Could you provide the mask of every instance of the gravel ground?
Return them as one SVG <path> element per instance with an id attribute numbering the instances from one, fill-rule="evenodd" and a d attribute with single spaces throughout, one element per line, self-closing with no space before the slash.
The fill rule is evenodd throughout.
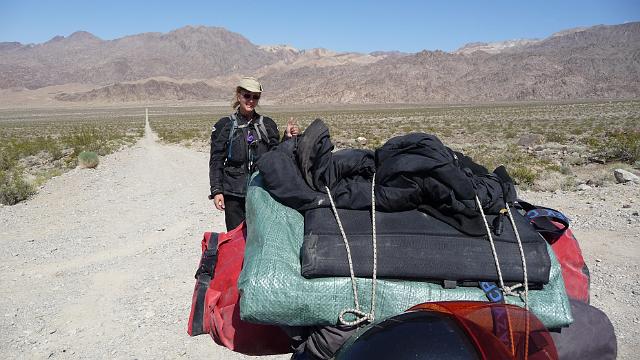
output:
<path id="1" fill-rule="evenodd" d="M 248 358 L 215 345 L 208 336 L 189 337 L 186 332 L 194 281 L 193 277 L 200 255 L 200 242 L 202 231 L 224 231 L 223 215 L 214 210 L 208 201 L 207 166 L 208 154 L 179 147 L 159 144 L 154 134 L 148 130 L 146 136 L 134 146 L 103 158 L 97 169 L 76 169 L 49 181 L 33 199 L 14 206 L 0 206 L 0 286 L 4 294 L 0 298 L 0 358 L 137 359 L 179 358 L 236 359 Z M 572 225 L 592 273 L 592 303 L 610 316 L 618 336 L 620 359 L 634 359 L 640 351 L 639 331 L 640 313 L 640 251 L 640 185 L 616 185 L 572 193 L 521 193 L 522 197 L 532 202 L 561 210 L 574 220 Z M 289 359 L 284 355 L 267 357 L 273 359 Z"/>
<path id="2" fill-rule="evenodd" d="M 618 342 L 618 359 L 638 359 L 640 350 L 640 184 L 617 184 L 606 187 L 593 188 L 582 191 L 547 193 L 522 192 L 520 197 L 531 202 L 560 210 L 570 217 L 572 230 L 579 242 L 591 274 L 591 304 L 605 312 L 613 322 Z"/>
<path id="3" fill-rule="evenodd" d="M 49 181 L 33 199 L 14 206 L 0 206 L 0 288 L 4 290 L 0 302 L 0 358 L 141 359 L 181 358 L 240 359 L 246 358 L 215 345 L 208 336 L 189 337 L 186 333 L 195 273 L 200 255 L 200 242 L 203 231 L 224 231 L 224 216 L 213 208 L 208 200 L 208 155 L 181 147 L 160 145 L 153 133 L 147 130 L 147 135 L 133 147 L 103 158 L 97 169 L 77 169 Z"/>

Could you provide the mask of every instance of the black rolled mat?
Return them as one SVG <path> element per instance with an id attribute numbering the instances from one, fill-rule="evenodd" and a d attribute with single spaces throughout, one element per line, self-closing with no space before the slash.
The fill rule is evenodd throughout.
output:
<path id="1" fill-rule="evenodd" d="M 461 284 L 476 281 L 498 281 L 498 273 L 488 236 L 474 237 L 464 234 L 446 223 L 418 210 L 390 213 L 376 212 L 377 246 L 377 276 L 385 278 L 408 278 L 440 281 L 449 280 Z M 331 208 L 317 208 L 305 212 L 304 217 L 305 222 L 304 241 L 301 251 L 301 270 L 303 276 L 309 278 L 339 276 L 350 276 L 346 250 L 337 222 Z M 373 267 L 372 225 L 370 211 L 339 209 L 338 213 L 343 224 L 351 252 L 355 277 L 372 277 Z M 549 283 L 550 261 L 545 241 L 524 217 L 512 210 L 523 245 L 527 265 L 528 281 L 534 286 Z M 524 278 L 521 257 L 514 231 L 508 218 L 502 218 L 502 232 L 497 236 L 492 227 L 497 223 L 496 216 L 488 216 L 504 281 L 509 283 L 522 282 Z"/>

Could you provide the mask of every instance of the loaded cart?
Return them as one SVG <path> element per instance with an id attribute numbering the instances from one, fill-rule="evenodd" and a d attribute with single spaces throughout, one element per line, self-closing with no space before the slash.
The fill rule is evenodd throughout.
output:
<path id="1" fill-rule="evenodd" d="M 244 354 L 259 355 L 293 352 L 293 358 L 370 358 L 422 358 L 539 359 L 573 358 L 615 358 L 615 335 L 605 314 L 588 305 L 588 276 L 575 276 L 576 267 L 584 266 L 575 238 L 568 236 L 568 220 L 560 213 L 518 201 L 514 185 L 503 166 L 491 172 L 443 145 L 435 136 L 417 133 L 394 138 L 376 151 L 354 149 L 333 151 L 328 129 L 320 119 L 315 121 L 299 137 L 284 142 L 257 160 L 259 172 L 251 178 L 246 199 L 247 221 L 228 233 L 205 235 L 189 325 L 189 335 L 209 333 L 217 343 Z M 580 332 L 585 322 L 599 327 L 598 339 Z M 574 247 L 569 262 L 566 249 Z"/>

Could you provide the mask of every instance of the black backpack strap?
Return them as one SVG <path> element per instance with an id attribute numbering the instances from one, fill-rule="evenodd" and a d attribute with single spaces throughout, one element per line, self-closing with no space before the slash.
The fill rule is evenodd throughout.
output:
<path id="1" fill-rule="evenodd" d="M 231 145 L 233 140 L 233 136 L 237 127 L 238 127 L 237 118 L 235 114 L 235 113 L 229 116 L 232 122 L 232 125 L 229 134 L 227 145 L 227 156 L 226 160 L 228 161 L 231 160 L 232 156 L 232 150 L 231 152 L 232 147 Z"/>
<path id="2" fill-rule="evenodd" d="M 234 134 L 237 129 L 241 129 L 253 126 L 257 136 L 258 141 L 263 141 L 267 144 L 269 142 L 268 138 L 268 134 L 263 120 L 263 116 L 261 114 L 257 122 L 249 122 L 245 124 L 241 125 L 238 124 L 237 115 L 234 113 L 229 116 L 232 122 L 232 125 L 229 134 L 227 146 L 227 160 L 231 160 L 232 156 L 231 146 L 233 139 Z"/>
<path id="3" fill-rule="evenodd" d="M 257 122 L 253 122 L 253 126 L 257 135 L 258 141 L 263 141 L 268 144 L 268 134 L 266 128 L 264 124 L 263 117 L 261 114 Z"/>
<path id="4" fill-rule="evenodd" d="M 549 208 L 537 206 L 521 200 L 517 200 L 517 205 L 525 212 L 524 216 L 531 222 L 536 230 L 548 241 L 552 243 L 558 239 L 570 227 L 570 220 L 561 212 L 557 210 Z M 554 223 L 560 223 L 561 227 L 556 226 Z"/>

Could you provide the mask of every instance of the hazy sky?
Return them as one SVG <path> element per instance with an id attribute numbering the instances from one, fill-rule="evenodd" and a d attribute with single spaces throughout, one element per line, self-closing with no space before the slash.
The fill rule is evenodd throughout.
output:
<path id="1" fill-rule="evenodd" d="M 413 52 L 424 50 L 455 50 L 466 43 L 480 41 L 488 42 L 524 38 L 543 38 L 563 29 L 601 24 L 608 25 L 640 20 L 640 0 L 519 1 L 515 0 L 505 1 L 428 1 L 410 0 L 380 1 L 347 0 L 291 1 L 240 0 L 232 1 L 182 1 L 60 0 L 56 1 L 0 0 L 0 41 L 18 41 L 24 43 L 42 43 L 57 35 L 67 36 L 78 30 L 84 30 L 106 40 L 143 32 L 166 32 L 188 25 L 218 26 L 243 35 L 256 45 L 288 44 L 300 49 L 322 47 L 337 51 L 371 52 L 379 50 Z"/>

